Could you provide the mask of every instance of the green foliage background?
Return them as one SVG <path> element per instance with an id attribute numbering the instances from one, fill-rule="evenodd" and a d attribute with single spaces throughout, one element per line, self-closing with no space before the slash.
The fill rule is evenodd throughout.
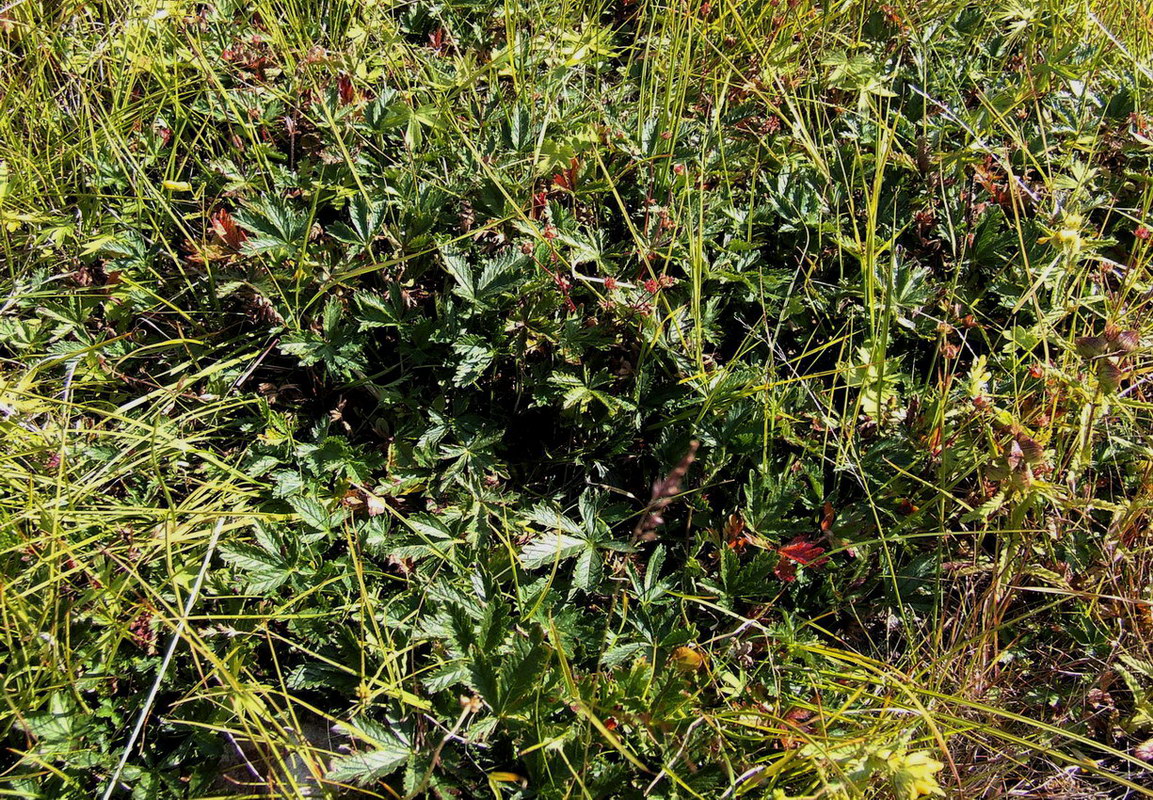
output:
<path id="1" fill-rule="evenodd" d="M 994 3 L 622 2 L 271 0 L 131 5 L 26 1 L 0 9 L 0 231 L 6 299 L 0 306 L 0 664 L 4 685 L 0 795 L 26 798 L 258 796 L 609 798 L 849 797 L 1150 795 L 1153 656 L 1149 651 L 1150 361 L 1151 13 L 1139 4 L 1015 0 Z"/>

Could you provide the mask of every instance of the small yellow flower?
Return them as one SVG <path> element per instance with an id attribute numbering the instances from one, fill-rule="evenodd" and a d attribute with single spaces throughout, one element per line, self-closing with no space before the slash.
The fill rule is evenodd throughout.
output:
<path id="1" fill-rule="evenodd" d="M 192 191 L 193 187 L 191 183 L 183 181 L 178 181 L 164 180 L 162 183 L 163 188 L 176 192 L 188 192 Z"/>
<path id="2" fill-rule="evenodd" d="M 1060 228 L 1054 231 L 1049 235 L 1038 239 L 1040 243 L 1052 242 L 1065 252 L 1075 255 L 1083 249 L 1084 243 L 1082 232 L 1084 220 L 1079 214 L 1068 213 L 1063 216 Z"/>
<path id="3" fill-rule="evenodd" d="M 1075 251 L 1080 250 L 1083 242 L 1081 235 L 1078 231 L 1070 228 L 1066 228 L 1058 231 L 1054 237 L 1058 243 L 1064 247 Z"/>
<path id="4" fill-rule="evenodd" d="M 934 759 L 926 750 L 905 754 L 894 753 L 888 756 L 887 760 L 895 793 L 900 800 L 916 800 L 923 796 L 943 796 L 944 792 L 936 781 L 935 774 L 944 767 L 943 763 Z"/>
<path id="5" fill-rule="evenodd" d="M 691 672 L 700 669 L 704 662 L 704 657 L 699 651 L 692 647 L 688 646 L 676 647 L 671 656 L 671 660 L 674 666 L 679 670 L 685 672 Z"/>

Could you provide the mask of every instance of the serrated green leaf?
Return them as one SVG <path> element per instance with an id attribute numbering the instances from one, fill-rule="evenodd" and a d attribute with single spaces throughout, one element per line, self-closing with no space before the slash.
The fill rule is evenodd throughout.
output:
<path id="1" fill-rule="evenodd" d="M 404 765 L 413 753 L 408 746 L 397 742 L 363 752 L 357 753 L 334 760 L 326 776 L 327 780 L 340 783 L 349 783 L 365 786 L 391 774 Z"/>
<path id="2" fill-rule="evenodd" d="M 256 253 L 283 251 L 287 253 L 301 249 L 307 238 L 309 227 L 308 217 L 292 208 L 286 200 L 271 196 L 256 198 L 245 208 L 237 210 L 234 215 L 236 222 L 250 233 L 243 246 L 246 251 Z"/>
<path id="3" fill-rule="evenodd" d="M 588 542 L 584 539 L 558 532 L 546 534 L 531 541 L 523 547 L 520 556 L 522 565 L 527 569 L 534 569 L 573 557 L 589 546 Z"/>
<path id="4" fill-rule="evenodd" d="M 312 497 L 304 496 L 295 496 L 287 498 L 289 503 L 300 518 L 305 524 L 317 531 L 328 532 L 338 521 L 321 503 Z"/>

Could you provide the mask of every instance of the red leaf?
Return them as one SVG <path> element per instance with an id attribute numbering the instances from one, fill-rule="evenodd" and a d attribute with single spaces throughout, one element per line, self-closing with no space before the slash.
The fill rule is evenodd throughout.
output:
<path id="1" fill-rule="evenodd" d="M 238 250 L 247 238 L 246 233 L 238 227 L 230 213 L 224 209 L 219 209 L 211 216 L 211 225 L 214 231 L 220 238 L 226 246 L 233 250 Z"/>
<path id="2" fill-rule="evenodd" d="M 785 582 L 791 582 L 795 581 L 796 573 L 796 567 L 795 563 L 782 557 L 778 562 L 774 569 L 774 574 L 781 580 Z"/>
<path id="3" fill-rule="evenodd" d="M 822 516 L 820 523 L 820 530 L 824 533 L 828 533 L 832 528 L 835 518 L 835 512 L 830 502 L 825 502 L 824 504 Z"/>
<path id="4" fill-rule="evenodd" d="M 727 546 L 731 549 L 739 553 L 743 552 L 750 540 L 745 533 L 745 523 L 739 514 L 732 514 L 725 523 L 724 530 L 724 534 Z"/>
<path id="5" fill-rule="evenodd" d="M 542 191 L 533 194 L 532 199 L 532 203 L 530 211 L 530 218 L 533 220 L 541 220 L 548 205 L 548 196 L 547 192 Z"/>
<path id="6" fill-rule="evenodd" d="M 577 180 L 577 174 L 580 164 L 579 159 L 573 158 L 570 161 L 570 167 L 553 176 L 554 185 L 562 189 L 574 192 Z"/>
<path id="7" fill-rule="evenodd" d="M 338 78 L 338 93 L 341 105 L 347 105 L 353 103 L 356 99 L 356 91 L 351 81 L 350 77 L 346 74 L 341 74 Z"/>
<path id="8" fill-rule="evenodd" d="M 796 575 L 796 566 L 799 564 L 803 566 L 818 567 L 826 563 L 827 559 L 821 557 L 826 549 L 806 539 L 802 536 L 798 536 L 778 549 L 779 559 L 774 572 L 779 579 L 786 582 L 794 582 Z"/>

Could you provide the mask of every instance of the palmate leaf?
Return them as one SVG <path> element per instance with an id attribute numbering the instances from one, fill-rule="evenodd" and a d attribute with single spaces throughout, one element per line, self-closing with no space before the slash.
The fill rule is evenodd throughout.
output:
<path id="1" fill-rule="evenodd" d="M 389 288 L 387 297 L 374 293 L 363 291 L 357 292 L 353 299 L 360 331 L 384 327 L 400 327 L 406 314 L 399 288 L 394 285 Z"/>
<path id="2" fill-rule="evenodd" d="M 611 669 L 622 664 L 641 653 L 646 648 L 646 644 L 639 642 L 631 642 L 610 647 L 604 650 L 600 657 L 600 664 L 602 668 Z"/>
<path id="3" fill-rule="evenodd" d="M 542 673 L 545 669 L 549 652 L 542 642 L 539 630 L 527 636 L 516 636 L 507 651 L 497 658 L 488 653 L 476 651 L 469 667 L 468 681 L 491 707 L 495 716 L 502 717 L 516 713 L 532 696 L 542 688 Z"/>
<path id="4" fill-rule="evenodd" d="M 477 382 L 492 363 L 495 357 L 495 353 L 491 347 L 487 345 L 481 337 L 471 334 L 466 334 L 453 344 L 452 349 L 459 359 L 453 378 L 453 385 L 459 387 L 471 386 Z"/>
<path id="5" fill-rule="evenodd" d="M 509 111 L 507 120 L 502 127 L 505 142 L 513 151 L 522 152 L 533 143 L 533 131 L 529 111 L 522 105 L 518 105 Z"/>
<path id="6" fill-rule="evenodd" d="M 609 412 L 617 411 L 629 408 L 631 404 L 622 398 L 601 390 L 601 387 L 609 385 L 609 377 L 603 373 L 582 377 L 556 371 L 548 380 L 549 384 L 563 391 L 562 400 L 562 407 L 567 410 L 576 409 L 581 413 L 587 412 L 591 404 L 597 403 Z"/>
<path id="7" fill-rule="evenodd" d="M 432 670 L 422 679 L 421 683 L 425 691 L 431 694 L 446 690 L 458 684 L 467 682 L 471 674 L 467 663 L 464 659 L 444 663 Z"/>
<path id="8" fill-rule="evenodd" d="M 350 224 L 337 222 L 327 226 L 328 233 L 337 240 L 347 244 L 368 247 L 382 233 L 387 206 L 386 202 L 380 199 L 366 200 L 362 195 L 358 195 L 349 204 Z"/>
<path id="9" fill-rule="evenodd" d="M 360 785 L 367 785 L 389 775 L 404 765 L 413 754 L 412 746 L 405 736 L 386 726 L 366 720 L 361 720 L 354 726 L 339 725 L 344 732 L 370 744 L 372 748 L 334 760 L 325 778 L 330 781 Z"/>
<path id="10" fill-rule="evenodd" d="M 304 443 L 297 446 L 295 452 L 305 466 L 315 473 L 338 475 L 356 483 L 364 483 L 370 480 L 373 473 L 380 468 L 383 460 L 379 454 L 353 444 L 343 437 L 332 435 L 325 435 L 314 442 Z M 343 518 L 343 512 L 338 511 L 329 527 L 335 527 Z M 284 497 L 288 497 L 304 488 L 300 486 L 286 492 Z M 319 515 L 313 515 L 310 519 L 321 519 Z M 323 530 L 328 530 L 323 526 L 313 526 Z"/>
<path id="11" fill-rule="evenodd" d="M 348 323 L 342 319 L 343 309 L 338 300 L 330 298 L 323 311 L 323 334 L 310 330 L 303 330 L 284 335 L 279 347 L 282 352 L 296 356 L 305 367 L 321 362 L 334 375 L 345 380 L 350 379 L 363 364 L 364 341 L 352 324 Z"/>
<path id="12" fill-rule="evenodd" d="M 480 620 L 476 638 L 476 646 L 483 652 L 494 652 L 500 647 L 506 636 L 513 626 L 513 621 L 506 604 L 497 599 L 486 605 Z"/>
<path id="13" fill-rule="evenodd" d="M 585 537 L 585 530 L 582 525 L 569 518 L 552 506 L 542 504 L 534 507 L 527 512 L 526 516 L 527 520 L 547 529 L 558 530 L 579 537 Z"/>
<path id="14" fill-rule="evenodd" d="M 590 591 L 599 583 L 603 573 L 603 559 L 597 551 L 590 546 L 580 553 L 575 566 L 573 575 L 574 587 L 586 591 Z"/>
<path id="15" fill-rule="evenodd" d="M 891 296 L 893 304 L 898 310 L 896 321 L 906 327 L 912 329 L 918 311 L 930 302 L 932 292 L 928 283 L 929 273 L 928 269 L 915 263 L 910 259 L 899 259 L 894 255 L 894 272 Z"/>
<path id="16" fill-rule="evenodd" d="M 398 539 L 388 546 L 388 555 L 399 558 L 406 558 L 419 561 L 434 555 L 443 557 L 456 547 L 464 544 L 464 540 L 456 536 L 442 520 L 434 516 L 426 514 L 415 514 L 402 521 L 410 535 L 398 530 Z"/>
<path id="17" fill-rule="evenodd" d="M 302 248 L 308 236 L 309 222 L 307 216 L 293 209 L 284 198 L 262 197 L 251 201 L 247 207 L 239 210 L 233 216 L 236 221 L 251 234 L 243 246 L 246 251 L 256 253 L 283 251 L 291 252 Z"/>
<path id="18" fill-rule="evenodd" d="M 245 579 L 248 591 L 261 594 L 272 592 L 283 584 L 292 575 L 292 564 L 279 555 L 249 544 L 237 542 L 221 548 L 220 553 L 224 560 L 242 571 Z"/>
<path id="19" fill-rule="evenodd" d="M 522 565 L 527 569 L 534 569 L 571 558 L 592 547 L 587 540 L 556 531 L 546 533 L 530 542 L 523 547 L 520 556 Z"/>
<path id="20" fill-rule="evenodd" d="M 521 548 L 520 560 L 525 569 L 534 569 L 576 557 L 573 573 L 572 590 L 591 591 L 599 584 L 603 575 L 604 558 L 599 550 L 629 550 L 628 544 L 612 542 L 610 529 L 601 515 L 603 509 L 592 494 L 587 492 L 581 495 L 578 505 L 583 522 L 577 522 L 550 505 L 542 504 L 531 509 L 526 515 L 528 521 L 548 530 Z"/>
<path id="21" fill-rule="evenodd" d="M 445 250 L 441 254 L 446 269 L 456 282 L 453 292 L 468 301 L 472 306 L 482 306 L 500 295 L 513 289 L 519 282 L 519 270 L 526 262 L 526 258 L 518 253 L 507 253 L 486 259 L 479 275 L 475 275 L 475 270 L 461 254 Z"/>
<path id="22" fill-rule="evenodd" d="M 521 564 L 526 569 L 535 569 L 552 565 L 576 557 L 576 562 L 573 568 L 571 590 L 593 591 L 599 584 L 603 576 L 604 559 L 594 541 L 572 536 L 558 532 L 551 532 L 543 535 L 523 546 L 520 556 Z"/>
<path id="23" fill-rule="evenodd" d="M 472 302 L 476 302 L 476 291 L 471 266 L 462 254 L 442 249 L 442 259 L 446 270 L 453 278 L 457 284 L 453 289 L 454 293 Z"/>
<path id="24" fill-rule="evenodd" d="M 85 254 L 100 254 L 109 258 L 115 266 L 122 269 L 145 268 L 150 265 L 150 259 L 153 249 L 138 232 L 129 230 L 119 232 L 113 235 L 103 236 L 88 243 L 84 249 Z"/>
<path id="25" fill-rule="evenodd" d="M 592 551 L 595 547 L 595 542 L 590 540 L 589 533 L 583 525 L 571 519 L 552 506 L 541 504 L 531 509 L 526 515 L 528 521 L 545 528 L 546 532 L 524 546 L 521 553 L 522 564 L 527 569 L 532 569 L 576 556 L 583 551 Z M 591 568 L 591 564 L 585 564 L 586 574 Z"/>
<path id="26" fill-rule="evenodd" d="M 288 497 L 288 501 L 303 522 L 314 530 L 327 533 L 342 522 L 345 516 L 345 511 L 342 507 L 334 513 L 330 513 L 321 503 L 314 498 L 305 496 Z"/>
<path id="27" fill-rule="evenodd" d="M 482 301 L 496 297 L 515 288 L 519 282 L 518 271 L 526 262 L 525 257 L 518 252 L 509 252 L 486 260 L 476 284 L 478 299 Z"/>
<path id="28" fill-rule="evenodd" d="M 507 708 L 524 700 L 535 690 L 542 689 L 541 674 L 545 669 L 549 656 L 549 650 L 544 644 L 539 630 L 534 629 L 528 636 L 518 636 L 514 639 L 510 652 L 501 662 L 500 673 L 505 692 L 504 700 Z"/>
<path id="29" fill-rule="evenodd" d="M 27 713 L 22 716 L 21 723 L 25 732 L 36 739 L 39 752 L 46 754 L 66 753 L 75 747 L 91 721 L 91 715 L 81 713 L 78 709 L 73 708 L 73 702 L 63 693 L 54 693 L 49 700 L 48 708 L 34 713 Z"/>

